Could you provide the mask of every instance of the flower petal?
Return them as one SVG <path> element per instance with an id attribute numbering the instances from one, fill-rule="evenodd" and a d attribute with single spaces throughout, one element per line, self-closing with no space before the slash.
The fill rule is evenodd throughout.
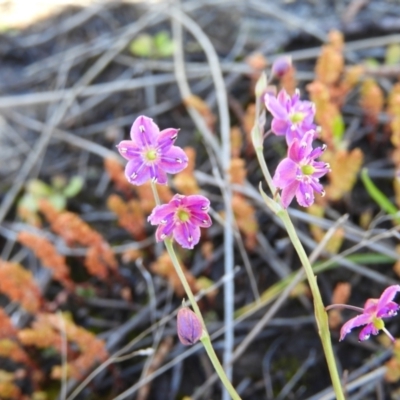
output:
<path id="1" fill-rule="evenodd" d="M 172 219 L 176 210 L 175 207 L 169 203 L 167 204 L 159 205 L 155 207 L 154 208 L 149 216 L 147 220 L 153 225 L 157 225 L 165 222 Z"/>
<path id="2" fill-rule="evenodd" d="M 290 126 L 288 122 L 287 121 L 283 119 L 273 118 L 271 125 L 271 129 L 273 133 L 280 136 L 287 135 L 288 131 L 290 130 Z"/>
<path id="3" fill-rule="evenodd" d="M 400 291 L 400 285 L 392 285 L 385 289 L 381 296 L 380 296 L 377 307 L 378 313 L 383 309 L 386 307 L 387 303 L 391 302 L 399 291 Z"/>
<path id="4" fill-rule="evenodd" d="M 313 188 L 310 184 L 303 182 L 301 182 L 296 193 L 296 198 L 300 206 L 307 207 L 311 206 L 314 202 L 315 197 L 314 196 L 314 192 Z"/>
<path id="5" fill-rule="evenodd" d="M 184 197 L 182 204 L 186 207 L 190 209 L 190 211 L 206 211 L 209 209 L 210 205 L 210 200 L 204 196 L 200 195 L 190 195 Z"/>
<path id="6" fill-rule="evenodd" d="M 286 208 L 289 206 L 295 195 L 299 185 L 299 182 L 295 180 L 284 188 L 283 189 L 281 193 L 281 202 L 283 207 Z"/>
<path id="7" fill-rule="evenodd" d="M 324 192 L 323 186 L 315 179 L 313 179 L 310 183 L 311 186 L 313 190 L 321 194 L 322 193 Z"/>
<path id="8" fill-rule="evenodd" d="M 163 130 L 162 130 L 159 135 L 157 139 L 157 147 L 161 149 L 163 153 L 170 149 L 171 147 L 174 143 L 178 135 L 179 129 L 171 128 L 167 128 Z"/>
<path id="9" fill-rule="evenodd" d="M 212 221 L 210 216 L 205 212 L 191 211 L 190 212 L 190 218 L 189 220 L 193 225 L 197 225 L 201 227 L 206 228 L 210 227 L 212 225 Z"/>
<path id="10" fill-rule="evenodd" d="M 168 182 L 168 178 L 166 172 L 161 168 L 157 165 L 152 165 L 150 168 L 150 174 L 152 181 L 158 184 L 162 185 L 166 185 Z"/>
<path id="11" fill-rule="evenodd" d="M 272 95 L 267 93 L 264 97 L 265 104 L 267 109 L 272 114 L 274 118 L 282 119 L 286 119 L 287 117 L 287 113 L 286 109 L 282 106 L 275 96 Z"/>
<path id="12" fill-rule="evenodd" d="M 117 148 L 121 156 L 128 160 L 130 160 L 136 157 L 141 157 L 141 153 L 139 148 L 135 145 L 133 141 L 126 140 L 122 140 L 117 146 Z"/>
<path id="13" fill-rule="evenodd" d="M 150 169 L 141 158 L 134 158 L 128 162 L 125 168 L 125 176 L 129 182 L 135 185 L 140 185 L 144 183 L 150 179 Z"/>
<path id="14" fill-rule="evenodd" d="M 296 138 L 294 138 L 290 144 L 288 150 L 288 158 L 295 162 L 296 163 L 300 162 L 304 157 L 301 153 L 305 151 L 302 147 L 302 141 Z"/>
<path id="15" fill-rule="evenodd" d="M 161 168 L 166 172 L 171 174 L 175 174 L 181 171 L 187 167 L 188 163 L 188 158 L 184 150 L 176 146 L 172 146 L 168 151 L 162 154 L 158 164 L 160 168 Z"/>
<path id="16" fill-rule="evenodd" d="M 339 341 L 342 341 L 347 334 L 350 333 L 353 328 L 371 323 L 372 317 L 370 314 L 361 314 L 351 319 L 344 324 L 341 329 L 340 333 L 340 337 Z"/>
<path id="17" fill-rule="evenodd" d="M 377 315 L 378 318 L 388 318 L 397 315 L 397 312 L 400 308 L 400 306 L 396 303 L 392 301 L 389 301 L 385 306 L 378 310 Z"/>
<path id="18" fill-rule="evenodd" d="M 286 135 L 286 141 L 288 145 L 289 146 L 290 146 L 292 142 L 296 139 L 300 141 L 303 138 L 304 134 L 304 130 L 297 126 L 292 128 L 291 129 L 290 125 Z"/>
<path id="19" fill-rule="evenodd" d="M 299 169 L 295 162 L 288 158 L 285 158 L 279 163 L 277 167 L 273 178 L 273 182 L 275 186 L 282 189 L 296 181 L 296 178 L 299 172 Z"/>
<path id="20" fill-rule="evenodd" d="M 140 148 L 151 145 L 155 146 L 157 144 L 157 140 L 159 133 L 159 127 L 155 124 L 151 118 L 142 115 L 142 116 L 137 117 L 132 126 L 130 131 L 130 135 L 133 142 Z"/>
<path id="21" fill-rule="evenodd" d="M 199 242 L 200 238 L 200 227 L 196 226 L 189 223 L 181 223 L 177 224 L 174 230 L 173 235 L 175 239 L 183 248 L 192 249 Z"/>
<path id="22" fill-rule="evenodd" d="M 379 330 L 375 327 L 373 323 L 369 323 L 360 331 L 359 336 L 359 340 L 362 341 L 368 340 L 371 334 L 376 335 L 379 333 Z"/>
<path id="23" fill-rule="evenodd" d="M 167 237 L 172 235 L 175 227 L 175 223 L 173 219 L 168 219 L 166 224 L 161 223 L 158 227 L 155 234 L 157 243 L 162 241 Z"/>

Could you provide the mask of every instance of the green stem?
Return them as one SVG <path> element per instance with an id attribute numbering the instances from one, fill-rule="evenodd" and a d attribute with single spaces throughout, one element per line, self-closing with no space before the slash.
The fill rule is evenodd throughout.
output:
<path id="1" fill-rule="evenodd" d="M 190 302 L 193 310 L 201 322 L 203 329 L 203 333 L 201 339 L 200 339 L 216 371 L 221 381 L 230 395 L 235 400 L 240 400 L 240 397 L 226 375 L 222 366 L 217 356 L 211 343 L 211 340 L 203 319 L 202 315 L 189 284 L 179 262 L 173 247 L 171 238 L 164 239 L 164 242 L 173 264 Z"/>
<path id="2" fill-rule="evenodd" d="M 317 320 L 318 331 L 322 344 L 332 383 L 336 396 L 336 400 L 345 400 L 342 388 L 342 384 L 340 380 L 332 347 L 327 313 L 326 313 L 316 279 L 307 255 L 299 239 L 294 226 L 287 211 L 282 208 L 276 213 L 284 224 L 292 243 L 296 250 L 306 274 L 314 300 L 314 307 L 316 322 Z M 260 166 L 266 181 L 272 193 L 276 193 L 276 189 L 273 184 L 272 179 L 264 158 L 262 142 L 258 140 L 254 140 L 254 145 Z M 261 138 L 260 129 L 256 120 L 255 131 L 254 139 Z"/>
<path id="3" fill-rule="evenodd" d="M 200 339 L 219 377 L 232 399 L 237 400 L 242 400 L 238 394 L 226 375 L 222 366 L 216 354 L 212 345 L 211 340 L 199 307 L 181 266 L 174 249 L 171 238 L 165 238 L 164 243 L 173 264 L 176 272 L 182 284 L 188 298 L 195 313 L 201 322 L 203 332 Z M 158 194 L 156 186 L 152 182 L 152 189 L 155 196 L 156 202 L 159 206 Z"/>
<path id="4" fill-rule="evenodd" d="M 153 182 L 151 182 L 151 186 L 154 198 L 157 205 L 160 205 L 161 204 L 157 188 L 155 183 Z"/>
<path id="5" fill-rule="evenodd" d="M 321 340 L 333 386 L 337 400 L 343 400 L 345 399 L 342 388 L 342 384 L 338 372 L 332 346 L 327 313 L 324 306 L 317 282 L 307 255 L 298 237 L 294 226 L 286 210 L 282 210 L 278 214 L 285 226 L 291 240 L 297 252 L 306 274 L 314 300 L 314 307 L 318 330 L 319 335 Z"/>

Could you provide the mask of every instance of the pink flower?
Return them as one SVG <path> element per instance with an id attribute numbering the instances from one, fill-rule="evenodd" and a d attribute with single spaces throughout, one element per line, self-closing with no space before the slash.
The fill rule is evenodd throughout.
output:
<path id="1" fill-rule="evenodd" d="M 312 143 L 314 136 L 314 131 L 308 131 L 302 139 L 295 138 L 289 146 L 287 158 L 283 159 L 279 164 L 275 172 L 273 179 L 273 183 L 277 188 L 282 189 L 281 196 L 281 201 L 284 208 L 287 208 L 295 196 L 299 204 L 304 207 L 308 207 L 312 205 L 314 201 L 314 190 L 324 196 L 323 186 L 319 182 L 320 178 L 330 171 L 329 164 L 322 162 L 315 161 L 315 159 L 321 155 L 325 149 L 325 146 L 312 149 Z"/>
<path id="2" fill-rule="evenodd" d="M 362 341 L 367 340 L 371 334 L 375 335 L 379 334 L 379 330 L 383 330 L 393 342 L 395 340 L 391 334 L 386 330 L 384 322 L 381 318 L 386 318 L 395 316 L 400 306 L 396 303 L 392 301 L 396 294 L 396 293 L 400 291 L 400 285 L 393 285 L 386 288 L 379 299 L 368 299 L 365 304 L 362 314 L 355 317 L 346 322 L 342 327 L 340 333 L 340 342 L 349 333 L 350 333 L 353 328 L 365 325 L 359 334 L 359 340 Z"/>
<path id="3" fill-rule="evenodd" d="M 125 173 L 127 180 L 134 185 L 141 185 L 150 179 L 154 182 L 161 184 L 167 184 L 167 173 L 175 174 L 183 170 L 188 165 L 188 158 L 182 149 L 173 145 L 178 133 L 178 129 L 168 128 L 161 131 L 151 118 L 144 116 L 139 116 L 134 122 L 131 128 L 130 134 L 132 140 L 127 140 L 121 141 L 117 147 L 121 155 L 129 161 L 126 166 Z"/>
<path id="4" fill-rule="evenodd" d="M 286 136 L 286 138 L 288 145 L 296 138 L 301 139 L 307 131 L 313 130 L 315 137 L 317 133 L 315 128 L 317 128 L 313 121 L 315 113 L 315 107 L 314 103 L 307 101 L 301 101 L 299 91 L 297 91 L 291 98 L 284 89 L 279 92 L 277 97 L 267 93 L 264 97 L 266 107 L 273 117 L 271 128 L 276 135 Z"/>
<path id="5" fill-rule="evenodd" d="M 176 241 L 184 248 L 192 249 L 200 240 L 200 227 L 207 228 L 211 226 L 212 222 L 210 217 L 207 213 L 209 208 L 210 202 L 206 197 L 199 195 L 195 195 L 185 196 L 176 194 L 168 204 L 161 205 L 154 208 L 147 220 L 153 225 L 158 225 L 156 232 L 156 240 L 161 241 L 168 237 L 173 236 Z"/>

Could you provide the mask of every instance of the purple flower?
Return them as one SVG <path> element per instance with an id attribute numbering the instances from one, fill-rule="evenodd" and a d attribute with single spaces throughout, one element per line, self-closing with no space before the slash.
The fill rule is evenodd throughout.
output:
<path id="1" fill-rule="evenodd" d="M 193 195 L 187 196 L 176 194 L 168 204 L 161 205 L 154 208 L 147 220 L 153 225 L 158 225 L 156 232 L 156 240 L 161 241 L 168 237 L 173 236 L 176 241 L 184 248 L 192 249 L 200 240 L 200 227 L 207 228 L 212 224 L 211 219 L 207 212 L 209 208 L 210 202 L 206 197 L 199 195 Z"/>
<path id="2" fill-rule="evenodd" d="M 386 329 L 382 318 L 386 318 L 395 316 L 400 306 L 396 303 L 392 301 L 396 294 L 396 293 L 400 291 L 400 285 L 393 285 L 386 288 L 379 299 L 368 299 L 364 306 L 363 313 L 347 321 L 342 327 L 340 333 L 340 341 L 344 339 L 344 338 L 353 328 L 365 325 L 359 334 L 359 340 L 362 341 L 367 340 L 371 334 L 375 335 L 379 334 L 379 330 L 383 330 L 393 342 L 395 340 L 391 334 Z"/>
<path id="3" fill-rule="evenodd" d="M 202 325 L 198 317 L 193 311 L 186 307 L 182 307 L 178 312 L 177 317 L 177 333 L 181 343 L 184 345 L 192 345 L 196 343 L 201 337 L 203 332 Z"/>
<path id="4" fill-rule="evenodd" d="M 289 146 L 287 158 L 283 159 L 279 164 L 273 178 L 273 182 L 277 188 L 282 189 L 281 195 L 282 207 L 287 208 L 295 195 L 299 204 L 304 207 L 308 207 L 312 205 L 314 201 L 314 190 L 324 196 L 323 186 L 319 183 L 319 179 L 329 171 L 329 164 L 322 162 L 315 161 L 315 159 L 321 155 L 325 149 L 325 146 L 312 149 L 312 143 L 315 131 L 308 131 L 302 139 L 294 139 Z"/>
<path id="5" fill-rule="evenodd" d="M 134 185 L 141 185 L 150 179 L 154 182 L 161 184 L 167 184 L 167 173 L 175 174 L 183 170 L 188 165 L 188 158 L 182 149 L 173 145 L 178 133 L 179 129 L 169 128 L 165 129 L 160 132 L 159 127 L 154 123 L 152 119 L 145 116 L 139 116 L 134 122 L 131 128 L 130 135 L 132 140 L 127 140 L 121 141 L 117 147 L 121 155 L 129 161 L 126 166 L 125 173 L 127 180 Z"/>
<path id="6" fill-rule="evenodd" d="M 315 113 L 315 107 L 314 103 L 307 101 L 301 101 L 298 89 L 291 98 L 283 88 L 278 94 L 277 97 L 267 93 L 264 97 L 266 107 L 273 117 L 271 128 L 276 135 L 285 135 L 288 145 L 296 138 L 301 139 L 307 131 L 313 130 L 316 137 L 317 132 L 317 128 L 313 121 Z"/>

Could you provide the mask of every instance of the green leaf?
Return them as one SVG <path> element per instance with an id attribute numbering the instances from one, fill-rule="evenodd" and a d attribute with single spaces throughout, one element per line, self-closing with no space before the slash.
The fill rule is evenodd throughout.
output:
<path id="1" fill-rule="evenodd" d="M 129 49 L 132 54 L 139 57 L 150 57 L 154 52 L 154 42 L 152 37 L 148 34 L 141 34 L 135 39 L 131 42 Z"/>
<path id="2" fill-rule="evenodd" d="M 165 31 L 161 31 L 154 36 L 154 45 L 156 49 L 156 52 L 157 56 L 162 57 L 171 57 L 174 51 L 174 45 L 173 41 L 170 37 L 169 33 Z"/>
<path id="3" fill-rule="evenodd" d="M 367 67 L 376 68 L 380 66 L 380 64 L 376 59 L 372 58 L 368 58 L 364 60 L 364 63 Z"/>
<path id="4" fill-rule="evenodd" d="M 259 186 L 259 191 L 263 199 L 266 204 L 273 212 L 277 214 L 278 212 L 282 211 L 282 208 L 280 204 L 279 204 L 268 196 L 263 190 L 262 187 L 262 183 L 260 183 Z"/>
<path id="5" fill-rule="evenodd" d="M 53 206 L 56 210 L 61 211 L 65 209 L 66 205 L 66 200 L 64 196 L 60 193 L 54 193 L 48 197 L 48 200 Z"/>
<path id="6" fill-rule="evenodd" d="M 390 215 L 394 215 L 398 213 L 398 209 L 387 197 L 384 193 L 380 191 L 369 177 L 368 175 L 368 171 L 365 167 L 361 172 L 361 179 L 367 191 L 370 196 L 380 207 L 383 210 Z M 396 218 L 397 224 L 400 220 L 400 218 Z"/>
<path id="7" fill-rule="evenodd" d="M 82 287 L 78 286 L 77 288 L 76 286 L 76 294 L 79 296 L 86 298 L 92 298 L 96 296 L 96 293 L 93 287 Z"/>
<path id="8" fill-rule="evenodd" d="M 385 58 L 385 62 L 383 62 L 387 65 L 396 65 L 400 63 L 400 45 L 398 44 L 392 44 L 390 45 L 389 45 L 386 51 Z"/>
<path id="9" fill-rule="evenodd" d="M 51 185 L 55 191 L 59 191 L 67 185 L 67 177 L 63 175 L 56 175 L 51 178 Z"/>
<path id="10" fill-rule="evenodd" d="M 68 198 L 74 197 L 81 191 L 83 187 L 84 181 L 81 177 L 77 176 L 76 176 L 71 178 L 71 179 L 63 191 L 63 195 Z"/>
<path id="11" fill-rule="evenodd" d="M 37 179 L 32 179 L 34 180 L 30 180 L 27 184 L 27 192 L 28 192 L 35 196 L 40 197 L 46 197 L 52 194 L 53 192 L 53 188 L 42 181 Z"/>
<path id="12" fill-rule="evenodd" d="M 32 194 L 27 192 L 23 195 L 18 203 L 18 207 L 28 210 L 32 212 L 36 212 L 38 209 L 38 198 Z"/>

